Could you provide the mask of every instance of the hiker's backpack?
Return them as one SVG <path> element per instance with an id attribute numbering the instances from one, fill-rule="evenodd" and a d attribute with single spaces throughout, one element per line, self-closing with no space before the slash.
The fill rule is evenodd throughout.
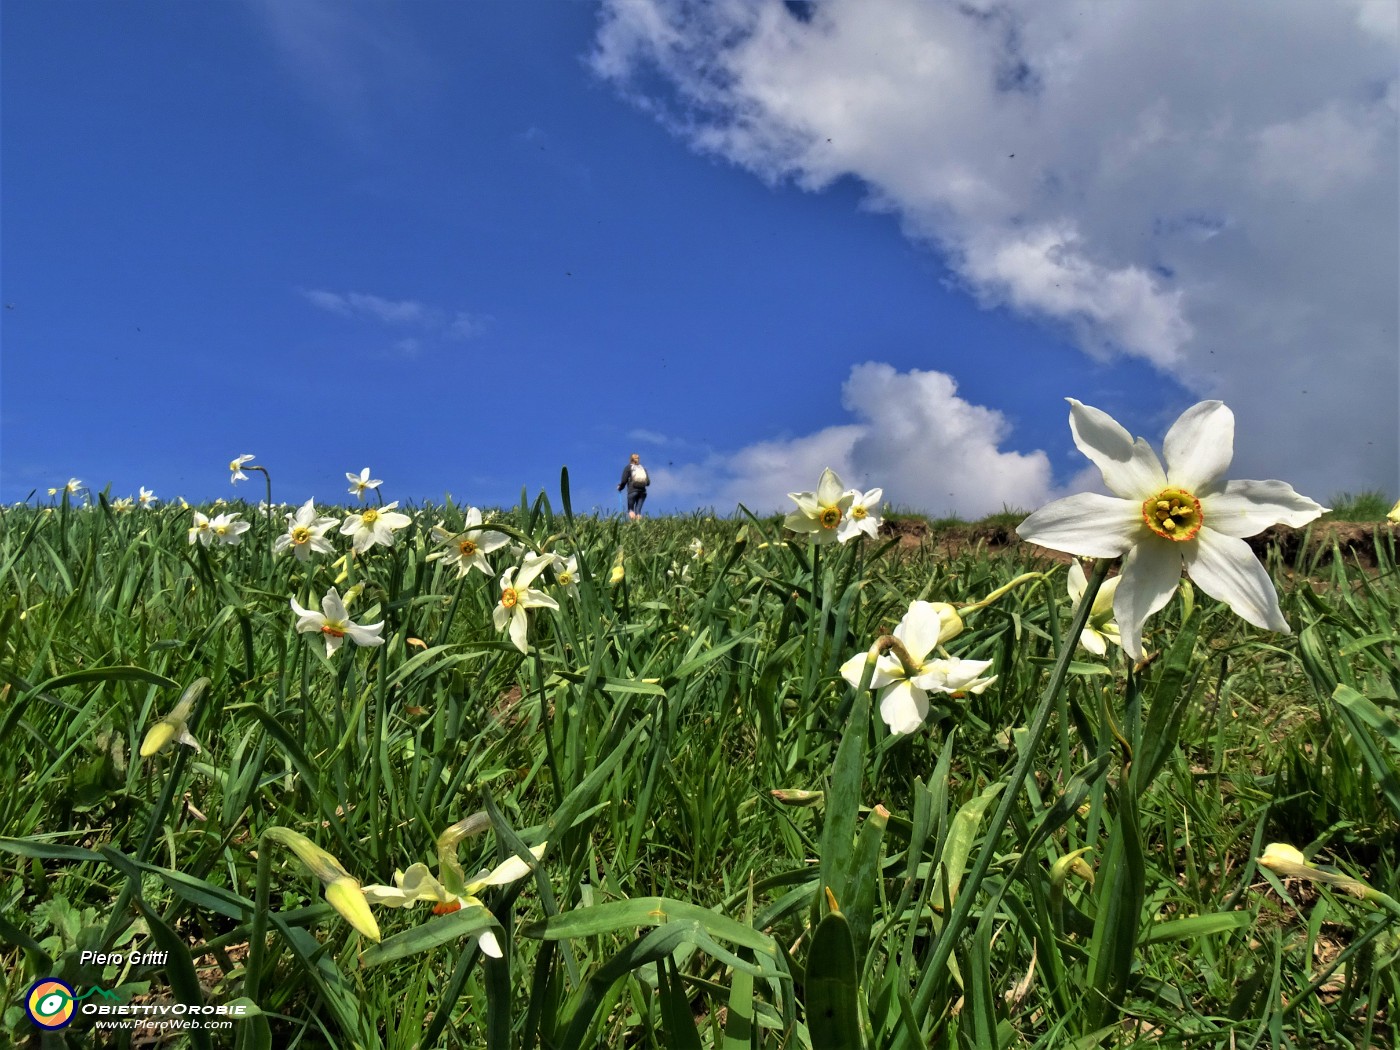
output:
<path id="1" fill-rule="evenodd" d="M 649 485 L 649 477 L 644 467 L 640 464 L 633 464 L 631 470 L 631 475 L 630 480 L 632 485 L 636 486 L 645 487 Z"/>

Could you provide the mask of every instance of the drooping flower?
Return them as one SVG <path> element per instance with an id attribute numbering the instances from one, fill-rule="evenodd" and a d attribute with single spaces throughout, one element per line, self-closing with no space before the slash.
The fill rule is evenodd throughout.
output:
<path id="1" fill-rule="evenodd" d="M 333 552 L 332 544 L 325 537 L 325 533 L 337 523 L 335 518 L 317 515 L 313 499 L 309 499 L 296 512 L 285 515 L 289 530 L 274 540 L 273 546 L 274 552 L 279 553 L 291 549 L 297 558 L 304 563 L 309 561 L 313 553 L 329 554 Z"/>
<path id="2" fill-rule="evenodd" d="M 1298 878 L 1330 886 L 1362 899 L 1378 902 L 1384 896 L 1366 883 L 1342 874 L 1319 868 L 1308 861 L 1303 853 L 1289 843 L 1269 843 L 1258 860 L 1259 865 L 1284 878 Z"/>
<path id="3" fill-rule="evenodd" d="M 142 758 L 148 758 L 161 752 L 174 742 L 190 747 L 198 754 L 201 750 L 200 744 L 189 731 L 188 724 L 195 703 L 210 683 L 210 678 L 204 677 L 198 679 L 187 688 L 173 709 L 163 718 L 149 729 L 144 738 L 139 753 Z"/>
<path id="4" fill-rule="evenodd" d="M 852 489 L 850 493 L 852 499 L 848 514 L 838 529 L 838 540 L 844 543 L 863 533 L 874 540 L 878 535 L 878 530 L 882 520 L 878 512 L 883 492 L 882 488 L 877 487 L 864 493 Z"/>
<path id="5" fill-rule="evenodd" d="M 1124 649 L 1135 661 L 1143 659 L 1142 626 L 1146 618 L 1163 607 L 1178 587 L 1182 566 L 1203 591 L 1227 604 L 1249 624 L 1288 633 L 1272 581 L 1243 539 L 1277 523 L 1300 528 L 1326 509 L 1279 481 L 1225 481 L 1223 476 L 1233 455 L 1234 416 L 1221 401 L 1203 401 L 1184 412 L 1165 437 L 1166 470 L 1145 440 L 1135 439 L 1108 414 L 1070 398 L 1070 425 L 1076 445 L 1100 470 L 1113 496 L 1083 493 L 1050 503 L 1030 515 L 1016 530 L 1023 540 L 1087 558 L 1126 556 L 1113 606 Z"/>
<path id="6" fill-rule="evenodd" d="M 625 548 L 619 547 L 615 555 L 614 561 L 609 573 L 609 586 L 615 586 L 621 583 L 625 578 Z"/>
<path id="7" fill-rule="evenodd" d="M 153 491 L 141 486 L 139 493 L 138 502 L 142 508 L 151 509 L 156 503 L 160 502 Z"/>
<path id="8" fill-rule="evenodd" d="M 235 546 L 241 543 L 242 534 L 246 532 L 251 528 L 251 524 L 240 520 L 240 513 L 225 513 L 215 516 L 209 523 L 209 530 L 212 534 L 222 545 Z"/>
<path id="9" fill-rule="evenodd" d="M 348 490 L 349 494 L 355 495 L 358 499 L 363 500 L 365 491 L 376 489 L 382 484 L 382 480 L 370 478 L 370 468 L 364 467 L 359 475 L 347 472 L 345 477 L 351 482 L 351 486 Z"/>
<path id="10" fill-rule="evenodd" d="M 827 544 L 838 541 L 840 528 L 853 501 L 853 494 L 845 490 L 840 478 L 828 467 L 823 471 L 815 492 L 789 493 L 789 497 L 797 503 L 798 509 L 788 514 L 784 521 L 785 529 L 810 536 L 814 544 Z"/>
<path id="11" fill-rule="evenodd" d="M 364 647 L 383 646 L 384 640 L 381 636 L 383 622 L 366 625 L 359 625 L 351 622 L 344 603 L 336 588 L 332 586 L 323 597 L 321 604 L 322 613 L 302 608 L 294 598 L 290 602 L 291 608 L 298 617 L 296 629 L 299 633 L 319 632 L 325 639 L 327 657 L 333 656 L 347 636 L 357 645 Z"/>
<path id="12" fill-rule="evenodd" d="M 244 465 L 255 459 L 255 454 L 245 454 L 237 457 L 229 463 L 229 469 L 231 472 L 231 483 L 236 483 L 242 480 L 247 480 L 247 476 L 242 469 Z"/>
<path id="13" fill-rule="evenodd" d="M 1080 636 L 1080 643 L 1094 655 L 1102 656 L 1106 654 L 1108 641 L 1121 646 L 1119 627 L 1113 618 L 1113 604 L 1121 576 L 1115 576 L 1105 580 L 1096 594 L 1086 625 Z M 1067 587 L 1072 605 L 1077 606 L 1087 587 L 1087 579 L 1082 565 L 1076 560 L 1068 570 Z"/>
<path id="14" fill-rule="evenodd" d="M 413 521 L 408 515 L 396 511 L 398 504 L 395 500 L 382 508 L 367 508 L 363 512 L 347 516 L 340 529 L 341 535 L 353 535 L 352 547 L 356 553 L 363 553 L 375 545 L 392 547 L 394 541 L 393 532 L 405 528 Z"/>
<path id="15" fill-rule="evenodd" d="M 438 840 L 438 876 L 434 876 L 426 864 L 412 864 L 407 871 L 394 871 L 392 886 L 364 886 L 364 897 L 372 904 L 382 904 L 386 907 L 411 907 L 420 902 L 433 902 L 433 914 L 447 914 L 469 907 L 487 908 L 476 895 L 491 886 L 504 886 L 523 878 L 531 872 L 531 865 L 513 855 L 489 870 L 484 869 L 468 883 L 456 856 L 456 843 L 462 836 L 453 832 L 468 823 L 469 817 L 446 830 Z M 501 959 L 501 946 L 492 930 L 482 930 L 475 934 L 483 952 L 495 959 Z M 544 855 L 548 843 L 541 843 L 528 851 L 537 862 Z"/>
<path id="16" fill-rule="evenodd" d="M 335 857 L 298 833 L 279 827 L 271 827 L 262 832 L 264 836 L 292 850 L 305 867 L 323 883 L 325 899 L 356 930 L 376 943 L 380 941 L 381 935 L 364 890 Z"/>
<path id="17" fill-rule="evenodd" d="M 996 676 L 980 677 L 992 662 L 940 657 L 930 658 L 936 647 L 961 633 L 963 623 L 951 605 L 915 600 L 892 633 L 904 650 L 903 654 L 885 653 L 878 658 L 870 684 L 878 693 L 881 716 L 893 733 L 901 734 L 912 733 L 923 723 L 929 712 L 928 693 L 933 692 L 951 694 L 980 693 L 996 680 Z M 849 659 L 841 668 L 842 677 L 853 686 L 859 685 L 867 658 L 864 652 Z"/>
<path id="18" fill-rule="evenodd" d="M 445 546 L 445 550 L 428 555 L 430 559 L 441 558 L 444 562 L 457 568 L 459 578 L 465 577 L 473 568 L 485 575 L 490 575 L 494 572 L 484 556 L 510 543 L 509 537 L 502 533 L 482 528 L 482 511 L 470 506 L 466 511 L 463 531 L 456 534 L 450 533 L 439 524 L 431 529 L 431 535 L 434 541 Z"/>
<path id="19" fill-rule="evenodd" d="M 507 569 L 500 579 L 501 593 L 499 602 L 493 611 L 493 622 L 497 631 L 508 630 L 512 643 L 523 653 L 528 653 L 528 627 L 527 610 L 534 608 L 558 609 L 558 601 L 541 591 L 528 587 L 542 571 L 553 562 L 553 556 L 548 554 L 528 555 L 522 566 Z"/>

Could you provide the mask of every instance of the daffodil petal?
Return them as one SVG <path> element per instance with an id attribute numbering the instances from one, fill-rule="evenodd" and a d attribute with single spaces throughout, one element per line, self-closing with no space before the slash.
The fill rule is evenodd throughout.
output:
<path id="1" fill-rule="evenodd" d="M 1140 502 L 1092 493 L 1080 493 L 1048 504 L 1031 514 L 1017 528 L 1017 534 L 1024 540 L 1051 549 L 1088 557 L 1118 557 L 1130 550 L 1146 530 L 1142 522 Z"/>
<path id="2" fill-rule="evenodd" d="M 1067 576 L 1067 589 L 1072 605 L 1077 606 L 1087 587 L 1087 579 L 1082 566 L 1077 560 L 1070 564 Z"/>
<path id="3" fill-rule="evenodd" d="M 1289 485 L 1281 481 L 1257 481 L 1241 480 L 1228 482 L 1223 491 L 1202 499 L 1203 522 L 1209 529 L 1226 536 L 1240 538 L 1252 536 L 1275 524 L 1301 527 L 1316 519 L 1325 510 L 1320 504 L 1298 493 Z"/>
<path id="4" fill-rule="evenodd" d="M 1183 557 L 1178 545 L 1168 541 L 1140 543 L 1125 559 L 1114 603 L 1114 613 L 1120 629 L 1121 643 L 1125 651 L 1135 660 L 1143 659 L 1141 638 L 1144 621 L 1167 603 L 1179 584 Z"/>
<path id="5" fill-rule="evenodd" d="M 848 507 L 852 498 L 845 491 L 844 486 L 839 477 L 829 468 L 825 468 L 821 476 L 816 491 L 816 502 L 823 506 L 838 505 L 842 499 Z"/>
<path id="6" fill-rule="evenodd" d="M 1135 439 L 1115 420 L 1105 412 L 1069 398 L 1071 406 L 1070 424 L 1075 444 L 1100 470 L 1106 486 L 1118 496 L 1139 501 L 1166 486 L 1167 477 L 1156 455 L 1144 439 Z"/>
<path id="7" fill-rule="evenodd" d="M 1221 401 L 1203 401 L 1184 411 L 1165 436 L 1163 447 L 1169 482 L 1199 496 L 1215 486 L 1228 468 L 1233 457 L 1234 415 Z"/>
<path id="8" fill-rule="evenodd" d="M 880 714 L 892 733 L 901 734 L 913 733 L 922 725 L 928 710 L 927 697 L 923 690 L 914 688 L 908 680 L 894 682 L 880 694 Z"/>
<path id="9" fill-rule="evenodd" d="M 1188 575 L 1205 593 L 1227 604 L 1246 621 L 1258 627 L 1289 633 L 1290 628 L 1280 609 L 1275 588 L 1266 571 L 1243 539 L 1223 535 L 1204 527 L 1185 553 Z"/>
<path id="10" fill-rule="evenodd" d="M 905 645 L 914 661 L 922 662 L 940 641 L 942 630 L 942 620 L 936 608 L 928 601 L 914 601 L 892 633 Z"/>
<path id="11" fill-rule="evenodd" d="M 522 607 L 516 606 L 511 615 L 509 629 L 509 635 L 516 648 L 523 653 L 529 653 L 527 638 L 528 630 L 527 615 Z"/>
<path id="12" fill-rule="evenodd" d="M 479 945 L 483 953 L 491 958 L 498 959 L 503 958 L 503 952 L 493 931 L 488 929 L 482 931 L 477 935 Z"/>
<path id="13" fill-rule="evenodd" d="M 1089 627 L 1081 632 L 1080 640 L 1082 646 L 1095 656 L 1105 656 L 1107 651 L 1106 643 L 1102 635 Z"/>

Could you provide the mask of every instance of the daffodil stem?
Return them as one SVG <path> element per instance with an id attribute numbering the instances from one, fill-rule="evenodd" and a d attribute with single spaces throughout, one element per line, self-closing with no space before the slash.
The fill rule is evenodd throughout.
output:
<path id="1" fill-rule="evenodd" d="M 159 800 L 148 821 L 145 833 L 136 853 L 137 862 L 145 862 L 151 850 L 158 832 L 164 826 L 178 786 L 182 779 L 184 765 L 187 759 L 187 749 L 183 746 L 178 745 Z M 111 945 L 136 890 L 136 882 L 129 878 L 111 911 L 102 944 Z"/>
<path id="2" fill-rule="evenodd" d="M 1000 587 L 996 589 L 977 601 L 956 607 L 960 613 L 972 611 L 986 607 L 994 603 L 1002 597 L 1022 584 L 1045 579 L 1047 573 L 1039 572 L 1032 572 L 1022 574 Z"/>
<path id="3" fill-rule="evenodd" d="M 1012 808 L 1017 804 L 1066 679 L 1070 661 L 1076 649 L 1076 641 L 1087 624 L 1095 596 L 1107 575 L 1110 560 L 1098 559 L 1095 564 L 1073 618 L 1073 622 L 1062 643 L 1055 666 L 1034 713 L 1020 753 L 995 812 L 989 823 L 986 837 L 969 874 L 964 881 L 930 957 L 925 964 L 913 1005 L 914 1016 L 927 1016 L 931 1011 L 933 995 L 943 979 L 956 942 L 967 922 L 979 890 L 997 852 L 997 847 L 1008 824 Z M 909 1046 L 908 1037 L 902 1035 L 894 1047 L 903 1050 Z"/>
<path id="4" fill-rule="evenodd" d="M 249 937 L 249 951 L 245 961 L 244 995 L 254 1003 L 258 1003 L 260 981 L 266 945 L 269 903 L 271 855 L 266 839 L 260 836 L 257 847 L 258 859 L 254 900 L 254 909 Z"/>

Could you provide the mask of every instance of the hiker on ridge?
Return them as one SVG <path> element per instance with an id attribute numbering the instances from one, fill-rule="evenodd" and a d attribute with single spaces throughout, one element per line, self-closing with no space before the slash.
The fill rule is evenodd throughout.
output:
<path id="1" fill-rule="evenodd" d="M 650 482 L 649 476 L 645 468 L 641 465 L 639 454 L 633 453 L 621 476 L 618 491 L 627 490 L 627 506 L 629 519 L 635 521 L 640 518 Z"/>

